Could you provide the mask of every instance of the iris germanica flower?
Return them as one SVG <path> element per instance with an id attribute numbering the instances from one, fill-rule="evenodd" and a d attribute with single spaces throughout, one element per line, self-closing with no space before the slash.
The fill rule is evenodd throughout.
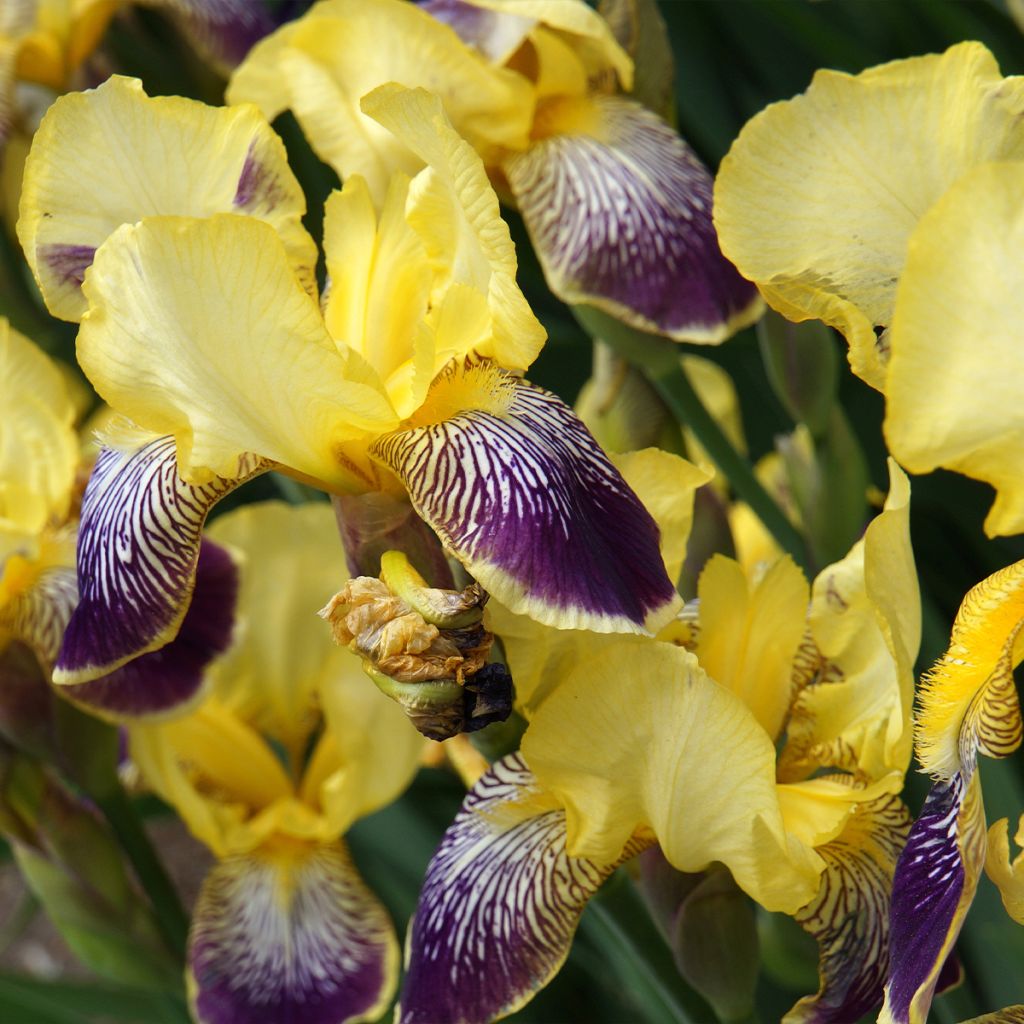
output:
<path id="1" fill-rule="evenodd" d="M 998 495 L 985 524 L 989 535 L 1024 530 L 1024 490 L 1020 469 L 1022 427 L 1016 419 L 1018 382 L 1007 369 L 1017 363 L 1016 283 L 1006 273 L 1017 264 L 1021 180 L 1024 176 L 1024 79 L 1001 76 L 993 56 L 979 43 L 961 43 L 944 53 L 892 62 L 854 76 L 820 70 L 804 95 L 766 108 L 746 125 L 723 163 L 715 188 L 715 221 L 724 251 L 776 309 L 792 320 L 819 318 L 846 335 L 853 372 L 886 395 L 885 435 L 891 451 L 910 471 L 928 472 L 941 465 L 992 484 Z"/>
<path id="2" fill-rule="evenodd" d="M 887 1024 L 923 1024 L 946 963 L 975 894 L 983 866 L 1000 889 L 1009 914 L 1022 923 L 1022 857 L 1010 862 L 1007 818 L 993 824 L 986 844 L 983 798 L 977 756 L 1006 757 L 1020 746 L 1022 731 L 1021 711 L 1013 673 L 1022 656 L 1020 633 L 1024 618 L 1024 562 L 1018 562 L 988 577 L 966 595 L 954 622 L 948 649 L 923 681 L 915 747 L 922 766 L 935 781 L 898 864 L 892 901 L 892 962 L 881 1021 Z"/>
<path id="3" fill-rule="evenodd" d="M 297 1020 L 327 1024 L 378 1019 L 393 993 L 398 967 L 398 945 L 387 912 L 361 880 L 341 837 L 357 819 L 392 801 L 412 779 L 425 743 L 409 725 L 400 709 L 366 686 L 358 658 L 333 643 L 309 608 L 346 573 L 331 507 L 320 503 L 297 507 L 267 503 L 247 506 L 217 519 L 209 535 L 242 560 L 239 613 L 234 643 L 206 672 L 202 702 L 187 714 L 155 724 L 134 725 L 130 731 L 130 753 L 143 781 L 173 805 L 189 828 L 218 858 L 203 884 L 192 922 L 189 945 L 189 987 L 195 1017 L 202 1024 Z"/>
<path id="4" fill-rule="evenodd" d="M 379 202 L 393 169 L 416 170 L 420 161 L 404 140 L 384 132 L 360 110 L 360 98 L 382 82 L 424 87 L 440 97 L 455 129 L 473 144 L 498 187 L 510 194 L 523 217 L 552 290 L 567 302 L 591 304 L 634 326 L 685 341 L 717 342 L 758 317 L 761 306 L 754 290 L 721 255 L 710 220 L 711 175 L 665 121 L 628 96 L 633 80 L 633 61 L 615 39 L 607 22 L 584 3 L 543 0 L 432 0 L 419 6 L 399 0 L 325 0 L 257 45 L 233 77 L 227 94 L 230 102 L 253 101 L 270 117 L 291 108 L 316 151 L 343 179 L 360 173 Z"/>
<path id="5" fill-rule="evenodd" d="M 797 1003 L 787 1021 L 853 1020 L 880 1002 L 887 959 L 887 904 L 894 866 L 911 822 L 898 796 L 910 758 L 912 667 L 920 636 L 919 607 L 908 529 L 909 483 L 893 463 L 887 505 L 845 559 L 825 569 L 811 587 L 786 557 L 752 576 L 724 555 L 711 559 L 699 579 L 699 602 L 655 639 L 550 631 L 496 608 L 491 625 L 503 638 L 529 724 L 520 751 L 497 762 L 474 786 L 431 863 L 408 939 L 408 971 L 401 1000 L 400 1021 L 487 1021 L 514 1011 L 548 981 L 565 959 L 582 907 L 616 866 L 656 842 L 676 869 L 698 873 L 716 861 L 728 867 L 739 886 L 766 909 L 790 913 L 820 944 L 821 990 Z M 670 572 L 679 569 L 695 480 L 682 460 L 654 450 L 630 455 L 622 467 L 663 526 Z"/>
<path id="6" fill-rule="evenodd" d="M 54 678 L 66 683 L 93 679 L 173 639 L 192 598 L 202 525 L 211 505 L 255 474 L 277 468 L 332 493 L 404 496 L 481 585 L 515 610 L 564 628 L 629 631 L 656 630 L 673 612 L 678 601 L 658 556 L 655 524 L 579 421 L 558 398 L 521 380 L 545 335 L 515 283 L 516 255 L 479 157 L 450 127 L 436 97 L 390 85 L 364 100 L 366 107 L 426 164 L 413 178 L 396 172 L 378 205 L 364 179 L 353 175 L 327 202 L 324 245 L 331 286 L 318 304 L 313 271 L 317 250 L 299 222 L 305 205 L 279 140 L 252 106 L 216 110 L 182 99 L 147 99 L 136 82 L 115 78 L 96 91 L 59 100 L 42 124 L 27 165 L 19 228 L 23 246 L 51 311 L 80 323 L 78 360 L 102 397 L 140 429 L 101 453 L 84 499 L 78 561 L 83 597 L 65 635 Z"/>

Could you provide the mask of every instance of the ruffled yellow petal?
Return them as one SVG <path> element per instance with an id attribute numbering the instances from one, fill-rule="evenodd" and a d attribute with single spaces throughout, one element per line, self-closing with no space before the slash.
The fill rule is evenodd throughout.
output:
<path id="1" fill-rule="evenodd" d="M 978 752 L 994 757 L 1006 757 L 1019 747 L 1022 729 L 1021 712 L 1012 671 L 1024 655 L 1019 639 L 1024 618 L 1024 560 L 999 571 L 975 586 L 965 597 L 955 618 L 947 651 L 922 680 L 915 750 L 924 769 L 940 779 L 950 780 L 958 771 L 970 775 Z"/>
<path id="2" fill-rule="evenodd" d="M 983 161 L 1024 156 L 1024 136 L 1019 119 L 1024 106 L 1024 80 L 1001 77 L 993 56 L 977 42 L 957 44 L 945 53 L 892 62 L 855 75 L 819 70 L 806 94 L 771 106 L 749 122 L 722 163 L 715 191 L 715 222 L 723 251 L 745 276 L 755 281 L 770 304 L 791 320 L 823 319 L 848 337 L 852 370 L 878 390 L 885 390 L 885 343 L 874 330 L 892 325 L 897 282 L 905 265 L 907 242 L 921 217 L 966 170 Z"/>
<path id="3" fill-rule="evenodd" d="M 1024 852 L 1018 852 L 1011 860 L 1008 832 L 1008 819 L 1004 818 L 989 827 L 987 839 L 986 873 L 999 890 L 1007 913 L 1019 924 L 1024 924 Z M 1024 847 L 1024 816 L 1022 814 L 1014 840 L 1018 848 Z"/>
<path id="4" fill-rule="evenodd" d="M 523 742 L 522 755 L 544 789 L 551 791 L 566 809 L 567 847 L 572 856 L 589 857 L 604 864 L 614 862 L 636 830 L 651 827 L 668 859 L 678 870 L 701 871 L 713 860 L 726 863 L 741 887 L 767 908 L 791 913 L 809 901 L 816 891 L 822 862 L 802 841 L 785 833 L 775 781 L 775 753 L 771 739 L 740 700 L 711 680 L 689 653 L 666 643 L 623 636 L 577 664 L 535 714 Z"/>
<path id="5" fill-rule="evenodd" d="M 25 170 L 18 229 L 22 245 L 51 313 L 65 319 L 79 321 L 87 305 L 79 287 L 96 249 L 120 226 L 154 215 L 208 216 L 219 212 L 247 214 L 266 222 L 281 236 L 291 266 L 306 289 L 315 293 L 316 246 L 301 224 L 306 198 L 289 168 L 283 144 L 258 111 L 250 107 L 222 109 L 177 97 L 147 98 L 138 80 L 114 76 L 95 90 L 63 96 L 49 110 L 38 131 Z"/>
<path id="6" fill-rule="evenodd" d="M 1024 531 L 1024 489 L 1019 465 L 1024 445 L 1024 415 L 1019 404 L 1019 350 L 1024 337 L 1024 276 L 1017 256 L 1024 241 L 1024 163 L 987 164 L 969 171 L 934 205 L 911 236 L 892 325 L 885 432 L 891 451 L 911 472 L 927 472 L 941 466 L 987 482 L 996 489 L 996 499 L 984 524 L 990 536 Z"/>
<path id="7" fill-rule="evenodd" d="M 397 169 L 413 174 L 419 165 L 403 143 L 360 111 L 360 98 L 382 83 L 397 82 L 408 87 L 423 86 L 440 95 L 457 131 L 487 158 L 507 148 L 525 149 L 533 111 L 532 87 L 520 74 L 491 66 L 448 27 L 413 4 L 392 0 L 325 0 L 304 16 L 258 43 L 234 75 L 227 91 L 228 102 L 254 101 L 269 118 L 290 107 L 316 151 L 345 180 L 355 173 L 365 178 L 376 203 L 382 202 L 390 173 Z"/>
<path id="8" fill-rule="evenodd" d="M 339 448 L 345 441 L 389 429 L 396 421 L 382 390 L 365 379 L 355 352 L 349 361 L 332 344 L 316 306 L 292 272 L 283 244 L 270 226 L 247 216 L 219 215 L 208 219 L 148 218 L 137 226 L 122 226 L 98 252 L 83 289 L 91 305 L 79 331 L 78 360 L 106 402 L 142 427 L 177 438 L 180 471 L 191 483 L 211 474 L 235 477 L 241 454 L 250 451 L 336 488 L 375 489 L 375 476 L 364 476 Z"/>
<path id="9" fill-rule="evenodd" d="M 920 599 L 909 533 L 909 482 L 893 460 L 889 463 L 891 486 L 884 510 L 869 525 L 864 536 L 843 560 L 823 570 L 814 582 L 809 619 L 811 638 L 822 661 L 816 678 L 798 694 L 787 728 L 787 746 L 780 761 L 786 769 L 807 772 L 826 766 L 864 774 L 875 780 L 893 768 L 904 772 L 909 765 L 912 745 L 911 714 L 914 680 L 913 667 L 920 641 Z"/>
<path id="10" fill-rule="evenodd" d="M 74 430 L 75 408 L 61 372 L 45 353 L 10 326 L 6 318 L 0 317 L 0 502 L 0 562 L 5 554 L 3 537 L 36 536 L 46 525 L 60 523 L 67 516 L 78 460 L 78 440 Z"/>
<path id="11" fill-rule="evenodd" d="M 743 701 L 771 738 L 779 736 L 792 696 L 792 665 L 804 631 L 810 589 L 802 573 L 788 557 L 777 561 L 756 581 L 749 579 L 739 563 L 718 554 L 707 563 L 698 581 L 700 628 L 696 650 L 701 665 L 710 677 Z"/>

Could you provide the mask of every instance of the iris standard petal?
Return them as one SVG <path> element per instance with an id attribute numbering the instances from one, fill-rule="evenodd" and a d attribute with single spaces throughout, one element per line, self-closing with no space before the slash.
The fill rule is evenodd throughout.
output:
<path id="1" fill-rule="evenodd" d="M 25 169 L 18 226 L 19 239 L 50 311 L 63 319 L 79 321 L 87 308 L 80 286 L 97 248 L 119 227 L 155 215 L 209 216 L 217 212 L 246 214 L 267 222 L 282 238 L 289 262 L 305 289 L 315 294 L 316 246 L 300 222 L 305 210 L 305 195 L 289 168 L 283 143 L 259 113 L 250 107 L 222 109 L 179 97 L 147 98 L 139 81 L 115 75 L 97 89 L 63 96 L 51 106 L 38 130 Z"/>
<path id="2" fill-rule="evenodd" d="M 479 582 L 509 609 L 558 628 L 585 628 L 600 632 L 656 631 L 675 611 L 679 601 L 659 554 L 657 525 L 570 409 L 551 393 L 510 378 L 500 387 L 508 389 L 494 412 L 470 405 L 433 423 L 388 434 L 372 443 L 371 454 L 398 475 L 409 491 L 414 507 Z M 463 374 L 434 387 L 459 388 Z"/>
<path id="3" fill-rule="evenodd" d="M 1019 470 L 1024 444 L 1024 418 L 1018 402 L 1023 276 L 1016 258 L 1024 239 L 1024 163 L 989 163 L 969 171 L 931 208 L 910 237 L 892 325 L 885 426 L 886 439 L 894 456 L 913 473 L 925 473 L 941 466 L 987 482 L 996 489 L 996 497 L 984 527 L 989 536 L 1024 532 L 1024 491 Z"/>
<path id="4" fill-rule="evenodd" d="M 500 65 L 506 62 L 524 42 L 537 22 L 535 17 L 492 10 L 461 0 L 423 0 L 419 6 L 434 18 L 450 26 L 462 40 L 483 54 L 490 62 Z"/>
<path id="5" fill-rule="evenodd" d="M 1011 859 L 1008 825 L 1008 819 L 1002 818 L 989 828 L 987 838 L 986 873 L 999 890 L 1007 913 L 1018 923 L 1024 924 L 1024 853 L 1019 852 Z M 1018 830 L 1014 838 L 1017 848 L 1024 847 L 1024 815 L 1020 820 Z"/>
<path id="6" fill-rule="evenodd" d="M 711 221 L 712 180 L 710 174 L 669 126 L 637 103 L 623 98 L 594 96 L 558 104 L 539 115 L 544 133 L 526 152 L 509 157 L 502 166 L 553 291 L 566 302 L 592 304 L 636 327 L 684 341 L 717 343 L 760 316 L 761 303 L 756 291 L 721 254 Z"/>
<path id="7" fill-rule="evenodd" d="M 116 721 L 158 717 L 183 709 L 201 695 L 208 663 L 229 648 L 235 627 L 238 586 L 238 569 L 228 552 L 207 540 L 202 540 L 196 560 L 192 593 L 184 616 L 174 638 L 160 648 L 141 655 L 104 676 L 86 682 L 63 686 L 63 695 L 102 717 Z"/>
<path id="8" fill-rule="evenodd" d="M 417 161 L 398 139 L 359 110 L 360 98 L 383 83 L 394 81 L 408 87 L 422 86 L 439 93 L 456 128 L 482 154 L 508 148 L 522 149 L 527 144 L 533 111 L 532 89 L 522 75 L 492 66 L 459 40 L 455 32 L 413 4 L 394 0 L 328 0 L 315 6 L 308 14 L 261 41 L 234 74 L 226 94 L 230 103 L 255 102 L 269 119 L 290 107 L 316 152 L 337 171 L 343 182 L 355 173 L 365 177 L 375 202 L 382 202 L 390 174 L 397 169 L 412 174 L 418 169 Z"/>
<path id="9" fill-rule="evenodd" d="M 217 478 L 196 487 L 185 482 L 178 473 L 173 438 L 147 438 L 133 448 L 124 451 L 106 448 L 100 453 L 83 497 L 77 559 L 81 600 L 68 623 L 54 673 L 54 682 L 60 685 L 78 684 L 103 676 L 136 657 L 164 646 L 176 635 L 193 595 L 202 527 L 211 506 L 244 481 L 268 467 L 250 457 L 237 478 Z"/>
<path id="10" fill-rule="evenodd" d="M 907 770 L 912 750 L 911 708 L 914 685 L 913 667 L 921 636 L 920 600 L 909 531 L 910 487 L 905 474 L 890 460 L 890 491 L 883 511 L 870 522 L 864 536 L 843 560 L 823 570 L 813 584 L 809 620 L 814 678 L 797 693 L 787 725 L 787 744 L 780 757 L 781 770 L 804 772 L 825 766 L 863 773 L 873 780 L 891 769 Z"/>
<path id="11" fill-rule="evenodd" d="M 935 987 L 973 899 L 985 857 L 985 825 L 979 776 L 975 772 L 968 784 L 958 772 L 950 781 L 935 782 L 897 864 L 892 891 L 890 930 L 890 969 L 879 1024 L 925 1024 Z"/>
<path id="12" fill-rule="evenodd" d="M 507 1016 L 530 1000 L 555 975 L 566 958 L 584 905 L 618 864 L 651 843 L 630 839 L 615 862 L 605 863 L 571 856 L 567 853 L 565 812 L 537 784 L 521 755 L 512 753 L 493 765 L 472 788 L 431 861 L 408 934 L 406 975 L 395 1020 L 403 1024 L 430 1024 L 441 1020 L 454 1024 L 483 1024 Z"/>
<path id="13" fill-rule="evenodd" d="M 203 883 L 190 933 L 188 956 L 190 1001 L 198 1024 L 263 1024 L 268 1021 L 302 1021 L 306 1024 L 347 1024 L 378 1019 L 390 1000 L 398 970 L 398 946 L 386 911 L 359 876 L 345 848 L 340 843 L 329 846 L 271 848 L 250 855 L 228 858 L 214 867 Z"/>
<path id="14" fill-rule="evenodd" d="M 328 336 L 315 301 L 299 285 L 277 233 L 268 225 L 250 217 L 225 214 L 203 219 L 155 217 L 119 229 L 98 252 L 83 288 L 91 306 L 78 335 L 78 357 L 84 371 L 111 406 L 145 429 L 176 436 L 181 474 L 197 484 L 211 476 L 238 477 L 240 460 L 252 452 L 335 488 L 375 489 L 340 450 L 345 441 L 396 426 L 396 418 L 380 386 L 365 381 L 355 353 L 347 361 Z"/>
<path id="15" fill-rule="evenodd" d="M 668 859 L 679 870 L 697 873 L 716 860 L 725 864 L 743 889 L 766 908 L 792 913 L 813 899 L 824 862 L 803 842 L 786 834 L 775 779 L 775 750 L 771 739 L 739 699 L 710 679 L 691 654 L 673 645 L 636 637 L 620 637 L 589 657 L 581 657 L 533 715 L 521 752 L 544 790 L 552 793 L 566 810 L 569 854 L 613 863 L 638 828 L 650 827 Z"/>
<path id="16" fill-rule="evenodd" d="M 889 960 L 889 901 L 896 861 L 907 840 L 912 818 L 899 797 L 888 793 L 858 806 L 838 837 L 816 849 L 826 865 L 816 897 L 794 915 L 797 922 L 819 943 L 819 992 L 800 1000 L 784 1018 L 785 1024 L 826 1024 L 857 1020 L 880 1003 Z"/>
<path id="17" fill-rule="evenodd" d="M 993 56 L 979 43 L 966 41 L 940 54 L 890 62 L 855 76 L 828 70 L 817 72 L 808 91 L 795 99 L 771 105 L 747 123 L 720 167 L 715 190 L 715 222 L 724 251 L 744 275 L 755 281 L 770 304 L 790 320 L 822 319 L 847 336 L 853 371 L 878 390 L 885 390 L 886 338 L 875 331 L 892 325 L 897 284 L 904 267 L 908 240 L 921 217 L 966 170 L 982 161 L 1024 157 L 1024 136 L 1019 119 L 1024 103 L 1024 80 L 1002 77 Z"/>

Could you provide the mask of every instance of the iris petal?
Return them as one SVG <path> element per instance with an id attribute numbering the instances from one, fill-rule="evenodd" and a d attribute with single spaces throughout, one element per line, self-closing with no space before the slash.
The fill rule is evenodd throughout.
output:
<path id="1" fill-rule="evenodd" d="M 195 1016 L 199 1024 L 261 1024 L 268 1021 L 302 1021 L 306 1024 L 349 1024 L 377 1019 L 387 1005 L 395 983 L 398 955 L 397 943 L 387 913 L 360 878 L 344 846 L 338 845 L 265 851 L 226 859 L 211 870 L 200 893 L 189 942 L 189 989 Z"/>
<path id="2" fill-rule="evenodd" d="M 241 483 L 267 468 L 266 463 L 249 456 L 236 479 L 216 478 L 203 485 L 191 486 L 178 475 L 174 439 L 161 436 L 127 452 L 106 448 L 99 456 L 83 498 L 78 551 L 78 575 L 81 598 L 66 631 L 54 675 L 56 684 L 82 683 L 111 672 L 133 658 L 163 646 L 176 635 L 193 594 L 202 525 L 211 506 Z"/>
<path id="3" fill-rule="evenodd" d="M 58 654 L 65 629 L 78 599 L 78 592 L 75 570 L 69 565 L 46 565 L 37 570 L 29 564 L 24 567 L 34 577 L 30 585 L 9 599 L 0 603 L 0 638 L 21 641 L 31 648 L 43 666 L 52 666 Z M 0 584 L 6 583 L 6 572 L 0 574 Z"/>
<path id="4" fill-rule="evenodd" d="M 638 328 L 667 335 L 677 340 L 716 343 L 757 318 L 762 307 L 755 288 L 722 256 L 711 221 L 712 177 L 684 142 L 660 119 L 631 100 L 596 96 L 564 106 L 548 135 L 502 165 L 552 290 L 567 302 L 592 304 Z"/>
<path id="5" fill-rule="evenodd" d="M 584 905 L 618 864 L 650 843 L 631 839 L 618 861 L 605 864 L 567 854 L 565 812 L 549 798 L 545 799 L 521 756 L 512 753 L 492 766 L 473 787 L 430 864 L 407 940 L 407 971 L 396 1020 L 404 1024 L 429 1024 L 442 1020 L 454 1024 L 485 1024 L 522 1006 L 553 977 L 565 960 Z"/>
<path id="6" fill-rule="evenodd" d="M 999 890 L 1007 913 L 1018 923 L 1024 924 L 1024 853 L 1019 852 L 1011 861 L 1008 828 L 1008 819 L 1004 818 L 995 823 L 989 830 L 987 840 L 986 873 Z M 1022 815 L 1015 838 L 1018 847 L 1024 847 L 1024 817 Z"/>
<path id="7" fill-rule="evenodd" d="M 409 491 L 414 507 L 482 585 L 511 610 L 560 628 L 586 628 L 601 632 L 638 632 L 656 629 L 674 613 L 678 600 L 660 557 L 657 525 L 570 409 L 551 393 L 527 384 L 512 381 L 513 400 L 503 413 L 472 408 L 430 425 L 394 432 L 372 443 L 371 454 L 397 473 Z"/>

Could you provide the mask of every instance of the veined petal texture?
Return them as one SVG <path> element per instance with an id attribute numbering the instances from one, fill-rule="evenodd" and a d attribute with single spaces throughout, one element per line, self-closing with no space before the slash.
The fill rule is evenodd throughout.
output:
<path id="1" fill-rule="evenodd" d="M 25 171 L 18 227 L 19 239 L 51 313 L 66 320 L 79 321 L 87 308 L 80 286 L 97 248 L 119 227 L 155 215 L 206 216 L 233 212 L 252 216 L 269 224 L 281 236 L 289 263 L 307 291 L 315 292 L 316 246 L 301 224 L 306 199 L 289 167 L 283 144 L 263 117 L 251 107 L 217 108 L 179 97 L 148 98 L 137 80 L 114 75 L 96 90 L 62 96 L 50 108 L 36 134 Z"/>
<path id="2" fill-rule="evenodd" d="M 584 628 L 602 632 L 656 631 L 675 611 L 680 601 L 665 572 L 654 521 L 571 410 L 553 394 L 528 384 L 510 380 L 512 402 L 500 413 L 471 408 L 434 423 L 389 434 L 372 443 L 371 454 L 394 471 L 408 488 L 414 507 L 483 586 L 510 609 L 558 628 Z"/>
<path id="3" fill-rule="evenodd" d="M 762 305 L 754 287 L 722 256 L 711 220 L 712 180 L 709 172 L 669 126 L 639 104 L 624 98 L 594 96 L 562 103 L 544 114 L 545 133 L 524 152 L 509 157 L 502 165 L 552 290 L 567 302 L 592 304 L 636 327 L 683 341 L 717 343 L 759 317 Z"/>

